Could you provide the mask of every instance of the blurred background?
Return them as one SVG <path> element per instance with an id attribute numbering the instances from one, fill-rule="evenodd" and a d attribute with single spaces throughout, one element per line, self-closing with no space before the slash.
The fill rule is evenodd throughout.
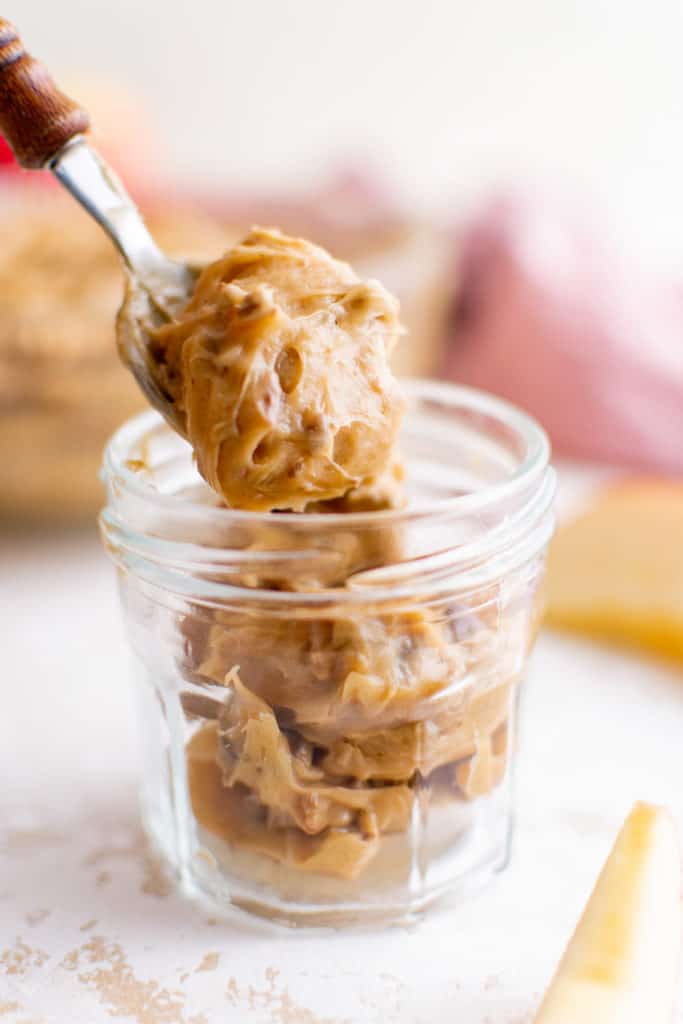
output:
<path id="1" fill-rule="evenodd" d="M 271 0 L 0 0 L 0 13 L 17 24 L 27 46 L 92 114 L 96 144 L 118 169 L 162 245 L 181 257 L 213 258 L 257 222 L 308 236 L 397 292 L 409 332 L 396 351 L 397 371 L 463 382 L 502 395 L 535 415 L 549 432 L 559 473 L 559 527 L 547 562 L 547 624 L 569 632 L 565 637 L 544 629 L 529 680 L 520 801 L 521 877 L 513 864 L 508 899 L 495 888 L 485 930 L 507 948 L 514 933 L 516 955 L 498 978 L 490 941 L 466 943 L 484 972 L 481 1019 L 521 1020 L 549 974 L 623 814 L 639 796 L 672 806 L 680 821 L 683 631 L 683 9 L 680 0 Z M 16 1024 L 33 1009 L 53 1020 L 63 991 L 66 1021 L 121 1013 L 117 977 L 144 1018 L 170 1020 L 180 985 L 178 949 L 190 929 L 185 913 L 136 880 L 142 851 L 134 795 L 137 785 L 132 686 L 112 567 L 97 537 L 97 513 L 104 499 L 97 472 L 107 437 L 145 403 L 115 353 L 114 318 L 122 293 L 122 273 L 110 243 L 48 175 L 20 172 L 0 136 L 0 596 L 4 659 L 0 732 L 0 860 L 8 852 L 0 924 L 20 953 L 0 952 L 0 961 L 23 988 Z M 161 977 L 162 990 L 146 980 L 133 990 L 126 959 L 101 970 L 108 995 L 83 1004 L 73 957 L 93 926 L 128 949 L 141 978 Z M 432 1021 L 442 991 L 444 1021 L 461 1005 L 466 1020 L 476 1020 L 466 992 L 470 960 L 419 955 L 433 963 L 415 1000 Z M 279 964 L 297 996 L 298 944 L 282 943 L 273 959 L 239 939 L 230 951 L 230 972 Z M 393 959 L 397 948 L 389 935 L 384 953 L 388 975 L 369 957 L 367 992 L 380 991 L 375 1018 L 385 1020 L 386 978 L 414 986 L 415 964 Z M 310 1019 L 284 989 L 281 1018 Z M 528 955 L 518 933 L 520 898 L 529 930 Z M 176 1019 L 207 1019 L 191 1001 Z M 353 976 L 343 972 L 337 987 L 355 997 Z M 262 975 L 247 972 L 251 1008 Z M 199 965 L 189 983 L 210 978 Z M 280 1001 L 262 1009 L 274 1021 Z M 201 952 L 220 947 L 208 934 Z"/>
<path id="2" fill-rule="evenodd" d="M 674 0 L 646 4 L 613 0 L 443 2 L 280 0 L 197 0 L 190 6 L 158 1 L 6 0 L 3 13 L 18 23 L 27 45 L 92 112 L 97 143 L 121 172 L 163 245 L 185 257 L 212 257 L 257 221 L 307 235 L 398 292 L 410 333 L 395 357 L 401 373 L 442 376 L 494 391 L 527 408 L 546 425 L 558 458 L 667 482 L 664 495 L 624 531 L 624 548 L 642 547 L 663 501 L 675 535 L 683 514 L 677 480 L 683 472 L 683 227 L 678 194 L 683 176 L 683 7 Z M 19 173 L 8 150 L 0 150 L 0 452 L 5 468 L 0 511 L 6 523 L 92 526 L 102 496 L 96 473 L 104 440 L 121 420 L 141 406 L 141 398 L 115 358 L 112 323 L 120 294 L 120 272 L 106 242 L 78 209 L 41 175 Z M 683 652 L 683 611 L 672 620 Z"/>
<path id="3" fill-rule="evenodd" d="M 633 0 L 567 0 L 549 4 L 539 0 L 464 2 L 386 0 L 332 2 L 259 0 L 239 4 L 223 0 L 195 0 L 191 6 L 159 0 L 64 0 L 59 5 L 39 0 L 6 0 L 4 12 L 19 23 L 31 45 L 64 80 L 80 75 L 121 87 L 149 117 L 144 137 L 174 177 L 193 187 L 308 190 L 324 171 L 349 162 L 379 170 L 407 204 L 451 217 L 502 184 L 557 177 L 592 190 L 601 205 L 614 212 L 621 231 L 659 260 L 683 258 L 683 234 L 674 216 L 683 177 L 683 67 L 680 60 L 683 8 L 674 0 L 659 0 L 648 6 Z"/>
<path id="4" fill-rule="evenodd" d="M 311 0 L 253 0 L 249 4 L 197 0 L 190 6 L 158 0 L 66 0 L 58 5 L 39 0 L 5 0 L 5 14 L 19 22 L 32 47 L 66 80 L 80 74 L 124 88 L 150 117 L 145 135 L 171 173 L 191 186 L 307 191 L 322 172 L 340 163 L 360 161 L 380 170 L 406 203 L 450 215 L 512 181 L 560 178 L 588 188 L 654 260 L 681 260 L 683 236 L 673 216 L 683 174 L 683 145 L 680 123 L 683 88 L 680 42 L 683 31 L 683 8 L 674 0 L 659 0 L 648 6 L 633 0 L 579 0 L 464 3 L 424 0 L 420 3 L 350 0 L 341 5 Z"/>

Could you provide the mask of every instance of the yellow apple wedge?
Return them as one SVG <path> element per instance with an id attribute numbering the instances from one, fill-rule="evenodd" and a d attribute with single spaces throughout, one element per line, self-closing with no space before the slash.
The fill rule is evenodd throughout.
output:
<path id="1" fill-rule="evenodd" d="M 681 860 L 675 823 L 664 808 L 638 802 L 625 821 L 539 1011 L 534 1024 L 670 1024 L 678 977 L 681 937 Z"/>
<path id="2" fill-rule="evenodd" d="M 680 542 L 683 529 L 683 480 L 635 479 L 614 483 L 597 496 L 581 515 L 561 527 L 551 543 L 546 578 L 546 621 L 552 627 L 571 630 L 629 646 L 638 646 L 683 662 L 683 546 Z"/>

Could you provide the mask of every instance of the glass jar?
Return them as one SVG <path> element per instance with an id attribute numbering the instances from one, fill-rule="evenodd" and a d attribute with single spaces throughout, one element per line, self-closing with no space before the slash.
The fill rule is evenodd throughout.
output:
<path id="1" fill-rule="evenodd" d="M 471 390 L 434 382 L 406 382 L 408 409 L 400 441 L 409 501 L 403 510 L 384 510 L 372 494 L 353 512 L 263 514 L 224 509 L 197 474 L 189 447 L 153 412 L 128 421 L 112 438 L 103 461 L 108 502 L 100 520 L 104 541 L 117 567 L 127 629 L 135 660 L 143 750 L 142 804 L 145 827 L 189 891 L 224 909 L 241 908 L 294 924 L 405 919 L 443 895 L 479 885 L 507 861 L 511 823 L 511 789 L 517 693 L 539 622 L 540 588 L 545 550 L 551 534 L 554 479 L 546 436 L 530 418 L 499 399 Z"/>

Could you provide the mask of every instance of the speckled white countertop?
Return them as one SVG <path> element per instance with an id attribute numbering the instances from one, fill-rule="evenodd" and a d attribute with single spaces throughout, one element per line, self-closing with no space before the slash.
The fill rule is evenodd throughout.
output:
<path id="1" fill-rule="evenodd" d="M 524 696 L 518 791 L 517 833 L 511 867 L 488 889 L 455 909 L 435 911 L 418 928 L 346 934 L 267 932 L 261 928 L 221 924 L 174 893 L 145 847 L 136 815 L 137 758 L 123 638 L 112 571 L 94 537 L 11 537 L 0 540 L 2 629 L 0 740 L 0 1024 L 99 1024 L 113 1019 L 140 1024 L 449 1024 L 522 1024 L 530 1019 L 622 819 L 636 797 L 665 802 L 683 819 L 683 676 L 663 666 L 550 635 L 541 636 Z"/>

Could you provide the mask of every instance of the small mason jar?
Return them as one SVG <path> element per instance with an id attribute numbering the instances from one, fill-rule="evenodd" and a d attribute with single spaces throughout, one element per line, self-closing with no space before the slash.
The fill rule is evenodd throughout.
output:
<path id="1" fill-rule="evenodd" d="M 197 474 L 189 446 L 153 412 L 132 419 L 113 436 L 104 458 L 107 505 L 100 518 L 104 542 L 117 567 L 126 625 L 134 658 L 143 754 L 142 807 L 146 832 L 174 868 L 185 890 L 208 899 L 218 909 L 240 908 L 293 924 L 405 920 L 446 893 L 460 893 L 480 884 L 507 862 L 511 827 L 511 794 L 517 694 L 540 618 L 540 589 L 546 547 L 552 532 L 554 479 L 546 435 L 530 417 L 490 395 L 437 382 L 406 382 L 408 409 L 399 441 L 408 501 L 403 509 L 387 508 L 372 490 L 352 511 L 336 512 L 334 502 L 313 513 L 257 513 L 225 509 Z"/>

